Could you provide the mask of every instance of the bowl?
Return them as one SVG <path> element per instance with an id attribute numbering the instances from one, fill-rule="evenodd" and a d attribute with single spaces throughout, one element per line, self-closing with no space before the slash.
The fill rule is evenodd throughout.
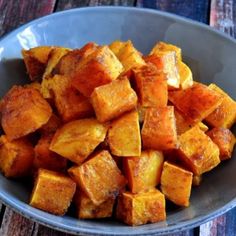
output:
<path id="1" fill-rule="evenodd" d="M 192 68 L 194 79 L 207 84 L 214 82 L 236 99 L 236 82 L 235 78 L 236 70 L 236 41 L 216 31 L 205 25 L 169 14 L 153 10 L 117 7 L 100 7 L 96 8 L 81 8 L 57 13 L 33 21 L 10 33 L 0 40 L 0 76 L 1 80 L 0 97 L 14 84 L 21 84 L 28 80 L 20 53 L 22 48 L 27 49 L 40 45 L 57 45 L 75 48 L 80 47 L 89 41 L 93 41 L 99 44 L 108 44 L 117 39 L 122 40 L 132 40 L 137 48 L 143 53 L 148 53 L 157 40 L 161 40 L 178 45 L 183 51 L 183 59 Z M 172 233 L 197 226 L 229 210 L 236 205 L 236 183 L 235 179 L 236 159 L 234 151 L 232 160 L 226 161 L 213 171 L 205 175 L 201 186 L 193 189 L 191 197 L 191 205 L 187 208 L 174 208 L 168 211 L 167 221 L 135 227 L 127 226 L 114 220 L 80 220 L 67 216 L 55 216 L 31 207 L 27 204 L 30 193 L 27 187 L 17 181 L 9 180 L 0 175 L 0 198 L 2 202 L 24 216 L 40 223 L 58 230 L 76 234 L 107 235 L 155 235 Z"/>

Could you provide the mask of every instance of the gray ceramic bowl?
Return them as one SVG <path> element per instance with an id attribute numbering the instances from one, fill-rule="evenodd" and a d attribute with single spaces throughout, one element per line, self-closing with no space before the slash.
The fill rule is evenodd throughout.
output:
<path id="1" fill-rule="evenodd" d="M 117 39 L 124 40 L 131 39 L 139 50 L 144 53 L 148 53 L 157 40 L 163 40 L 177 45 L 182 48 L 185 61 L 189 64 L 193 71 L 194 79 L 206 83 L 215 82 L 236 99 L 236 82 L 235 78 L 236 72 L 236 41 L 201 24 L 166 13 L 150 10 L 116 7 L 100 7 L 98 8 L 83 8 L 57 13 L 34 21 L 10 33 L 0 41 L 0 77 L 1 81 L 0 92 L 1 97 L 13 84 L 23 83 L 26 77 L 20 53 L 22 47 L 26 49 L 40 45 L 58 45 L 75 48 L 81 46 L 90 41 L 94 41 L 100 44 L 107 44 Z M 192 190 L 191 207 L 184 209 L 173 209 L 168 212 L 167 222 L 156 223 L 137 227 L 130 227 L 112 220 L 92 221 L 78 220 L 68 216 L 60 217 L 49 214 L 33 208 L 28 205 L 29 193 L 28 189 L 21 184 L 7 179 L 0 175 L 0 198 L 4 203 L 23 215 L 35 221 L 56 229 L 77 234 L 82 233 L 86 234 L 121 235 L 140 235 L 165 234 L 187 229 L 203 223 L 227 211 L 236 205 L 236 183 L 235 179 L 236 167 L 236 159 L 235 154 L 233 159 L 222 164 L 211 173 L 205 175 L 201 186 Z"/>

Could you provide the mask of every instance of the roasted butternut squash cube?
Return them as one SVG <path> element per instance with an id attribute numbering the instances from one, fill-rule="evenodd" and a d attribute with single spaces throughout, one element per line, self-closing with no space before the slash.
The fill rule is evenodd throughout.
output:
<path id="1" fill-rule="evenodd" d="M 116 80 L 109 84 L 98 87 L 95 89 L 91 96 L 91 101 L 96 114 L 97 119 L 101 122 L 103 122 L 108 121 L 117 117 L 124 113 L 133 109 L 134 109 L 137 103 L 137 96 L 133 89 L 131 87 L 128 79 L 126 78 L 125 78 L 120 80 Z"/>
<path id="2" fill-rule="evenodd" d="M 182 52 L 181 48 L 176 46 L 177 45 L 169 44 L 165 42 L 159 41 L 161 42 L 159 42 L 155 45 L 151 51 L 150 55 L 151 54 L 156 54 L 160 51 L 165 51 L 163 52 L 170 51 L 174 51 L 176 55 L 177 61 L 180 62 L 182 61 Z"/>
<path id="3" fill-rule="evenodd" d="M 55 47 L 47 46 L 38 46 L 40 47 L 35 47 L 28 50 L 22 50 L 22 54 L 27 71 L 28 75 L 29 73 L 30 80 L 34 81 L 38 80 L 41 81 L 41 80 L 47 64 L 49 55 L 52 50 Z"/>
<path id="4" fill-rule="evenodd" d="M 99 205 L 110 198 L 110 197 L 114 197 L 118 195 L 120 190 L 126 185 L 126 180 L 118 168 L 115 162 L 111 156 L 108 151 L 101 151 L 89 160 L 84 163 L 80 166 L 76 167 L 71 167 L 68 171 L 71 176 L 74 180 L 90 199 L 95 205 Z"/>
<path id="5" fill-rule="evenodd" d="M 146 191 L 153 188 L 159 184 L 164 160 L 164 156 L 163 156 L 162 152 L 151 150 L 147 150 L 149 151 L 142 151 L 141 155 L 136 157 L 127 157 L 123 159 L 123 163 L 125 174 L 126 178 L 127 176 L 129 189 L 132 193 L 138 193 L 144 191 Z"/>
<path id="6" fill-rule="evenodd" d="M 201 184 L 202 180 L 202 175 L 193 175 L 192 186 L 199 186 Z"/>
<path id="7" fill-rule="evenodd" d="M 59 129 L 58 129 L 53 138 L 49 149 L 70 160 L 75 163 L 80 164 L 89 156 L 100 143 L 104 141 L 108 129 L 107 125 L 101 124 L 96 119 L 90 118 L 92 119 L 83 119 L 69 122 L 63 126 Z"/>
<path id="8" fill-rule="evenodd" d="M 50 81 L 53 75 L 52 76 L 53 71 L 58 63 L 59 63 L 60 59 L 70 51 L 70 49 L 61 47 L 56 47 L 50 52 L 49 57 L 48 63 L 45 70 L 45 71 L 43 75 L 41 86 L 41 92 L 44 98 L 48 99 L 52 98 L 52 96 L 50 92 L 50 86 L 51 82 Z"/>
<path id="9" fill-rule="evenodd" d="M 54 134 L 61 125 L 62 127 L 62 122 L 60 118 L 53 113 L 47 123 L 42 126 L 39 130 L 41 135 L 47 135 L 45 136 L 49 135 Z"/>
<path id="10" fill-rule="evenodd" d="M 230 129 L 235 122 L 236 120 L 236 102 L 226 93 L 216 85 L 214 84 L 210 84 L 208 87 L 219 95 L 223 97 L 223 100 L 221 104 L 210 114 L 205 119 L 208 124 L 213 127 L 221 127 Z"/>
<path id="11" fill-rule="evenodd" d="M 195 125 L 199 127 L 204 132 L 208 130 L 208 128 L 204 123 L 200 122 L 199 122 L 196 124 L 191 120 L 189 119 L 185 116 L 179 111 L 176 109 L 174 109 L 174 110 L 176 121 L 177 134 L 180 135 L 190 129 L 195 126 Z"/>
<path id="12" fill-rule="evenodd" d="M 34 148 L 35 152 L 34 163 L 34 167 L 36 170 L 40 168 L 57 171 L 61 172 L 65 171 L 65 170 L 67 166 L 67 159 L 63 158 L 65 157 L 60 156 L 56 153 L 49 150 L 50 144 L 53 137 L 53 134 L 48 134 L 50 135 L 43 135 L 40 139 L 37 144 Z"/>
<path id="13" fill-rule="evenodd" d="M 152 62 L 153 62 L 153 64 L 157 66 L 157 70 L 158 69 L 164 68 L 161 70 L 166 74 L 167 78 L 167 82 L 169 90 L 170 89 L 174 89 L 179 88 L 180 84 L 180 78 L 178 69 L 176 61 L 176 55 L 174 51 L 157 51 L 150 56 L 152 56 L 149 61 Z M 159 59 L 155 58 L 154 56 L 158 57 Z M 161 64 L 160 62 L 161 60 Z"/>
<path id="14" fill-rule="evenodd" d="M 145 61 L 142 58 L 142 56 L 140 52 L 138 52 L 136 48 L 135 48 L 130 40 L 129 40 L 125 42 L 118 41 L 114 41 L 109 47 L 121 62 L 124 68 L 124 71 L 127 71 L 131 69 L 131 68 L 138 67 L 145 65 Z"/>
<path id="15" fill-rule="evenodd" d="M 229 129 L 223 128 L 213 128 L 213 129 L 209 131 L 206 133 L 219 148 L 220 152 L 220 158 L 221 160 L 225 160 L 231 158 L 234 146 L 236 142 L 235 136 L 234 135 Z"/>
<path id="16" fill-rule="evenodd" d="M 79 219 L 94 219 L 111 217 L 112 215 L 115 198 L 113 197 L 108 198 L 108 199 L 99 205 L 95 205 L 90 199 L 84 192 L 79 190 L 78 192 L 77 190 L 74 198 L 77 210 L 77 215 Z"/>
<path id="17" fill-rule="evenodd" d="M 127 113 L 112 122 L 108 131 L 108 141 L 110 149 L 112 154 L 118 156 L 140 156 L 141 152 L 141 140 L 140 133 L 139 120 L 137 111 L 134 111 Z"/>
<path id="18" fill-rule="evenodd" d="M 38 90 L 31 88 L 26 88 L 19 86 L 13 86 L 3 98 L 2 111 L 1 123 L 3 129 L 6 134 L 8 139 L 11 140 L 19 138 L 35 131 L 43 125 L 47 123 L 52 113 L 52 110 L 50 106 L 47 102 L 42 96 Z"/>
<path id="19" fill-rule="evenodd" d="M 193 86 L 184 90 L 169 91 L 169 99 L 177 109 L 183 113 L 187 118 L 191 120 L 195 123 L 202 121 L 204 119 L 218 107 L 222 102 L 222 96 L 205 85 L 198 83 L 195 82 Z"/>
<path id="20" fill-rule="evenodd" d="M 118 199 L 118 203 L 116 211 L 116 217 L 121 221 L 129 225 L 135 226 L 145 224 L 149 222 L 152 223 L 162 221 L 166 219 L 165 202 L 165 197 L 158 189 L 154 189 L 147 192 L 140 193 L 136 194 L 128 193 L 130 192 L 125 192 L 120 195 Z"/>
<path id="21" fill-rule="evenodd" d="M 70 178 L 62 174 L 56 172 L 43 169 L 39 169 L 38 174 L 36 178 L 33 190 L 30 201 L 30 205 L 34 207 L 53 214 L 58 215 L 64 215 L 70 205 L 76 189 L 76 183 Z"/>
<path id="22" fill-rule="evenodd" d="M 56 66 L 53 71 L 56 75 L 57 74 L 68 76 L 70 77 L 75 69 L 78 63 L 79 62 L 84 58 L 86 57 L 95 51 L 98 47 L 98 45 L 94 43 L 90 42 L 85 45 L 80 49 L 75 49 L 69 52 L 61 58 L 57 65 Z"/>
<path id="23" fill-rule="evenodd" d="M 167 106 L 168 96 L 167 84 L 166 75 L 162 72 L 157 70 L 156 67 L 151 64 L 146 65 L 148 66 L 144 66 L 137 69 L 134 69 L 134 75 L 135 81 L 136 91 L 138 95 L 140 105 L 144 107 L 162 107 Z"/>
<path id="24" fill-rule="evenodd" d="M 70 82 L 71 82 L 69 77 L 61 75 L 55 75 L 51 80 L 51 89 L 54 96 L 54 99 L 56 107 L 63 121 L 66 122 L 77 119 L 87 118 L 93 116 L 94 113 L 93 108 L 87 97 L 85 97 L 81 94 L 75 88 L 71 86 Z"/>
<path id="25" fill-rule="evenodd" d="M 74 72 L 72 76 L 72 85 L 81 92 L 84 96 L 89 97 L 95 88 L 105 84 L 107 84 L 116 79 L 122 71 L 123 67 L 119 60 L 118 60 L 114 54 L 109 48 L 108 46 L 102 46 L 97 48 L 97 50 L 81 60 L 76 67 Z"/>
<path id="26" fill-rule="evenodd" d="M 174 111 L 174 107 L 170 106 L 166 106 L 168 107 L 156 108 L 149 108 L 146 110 L 145 117 L 141 133 L 142 139 L 143 144 L 144 148 L 148 149 L 165 150 L 176 148 L 178 147 L 176 127 L 175 120 Z"/>
<path id="27" fill-rule="evenodd" d="M 196 175 L 200 175 L 208 171 L 209 171 L 215 167 L 220 163 L 219 153 L 219 149 L 217 145 L 197 126 L 195 126 L 179 136 L 179 140 L 180 146 L 178 152 L 179 150 L 180 157 L 184 163 L 185 163 L 189 170 L 190 170 Z"/>
<path id="28" fill-rule="evenodd" d="M 31 144 L 27 139 L 23 138 L 17 139 L 18 140 L 9 141 L 5 135 L 0 136 L 0 169 L 1 171 L 6 177 L 13 178 L 29 176 L 31 173 L 31 169 L 33 165 L 34 154 L 34 150 L 32 145 Z"/>
<path id="29" fill-rule="evenodd" d="M 179 62 L 179 67 L 180 83 L 181 89 L 186 89 L 192 86 L 193 84 L 193 79 L 192 72 L 188 66 L 184 63 L 183 62 Z"/>
<path id="30" fill-rule="evenodd" d="M 168 162 L 164 162 L 163 169 L 161 177 L 161 190 L 165 197 L 177 205 L 186 207 L 189 206 L 189 200 L 191 192 L 192 180 L 193 176 L 192 172 L 186 170 L 182 168 Z"/>

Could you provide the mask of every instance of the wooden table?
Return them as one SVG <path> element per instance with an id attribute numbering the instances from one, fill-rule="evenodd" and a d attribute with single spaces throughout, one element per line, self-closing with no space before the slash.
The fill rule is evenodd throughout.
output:
<path id="1" fill-rule="evenodd" d="M 147 8 L 152 8 L 170 12 L 208 24 L 236 38 L 236 0 L 123 0 L 125 1 L 119 0 L 0 0 L 0 37 L 19 26 L 36 18 L 55 12 L 72 8 L 90 6 L 113 5 L 133 6 Z M 0 236 L 39 236 L 68 235 L 48 228 L 33 222 L 21 216 L 0 203 Z M 213 220 L 194 229 L 176 234 L 178 236 L 195 236 L 199 235 L 204 236 L 224 236 L 222 235 L 231 236 L 236 235 L 236 208 L 229 212 Z"/>

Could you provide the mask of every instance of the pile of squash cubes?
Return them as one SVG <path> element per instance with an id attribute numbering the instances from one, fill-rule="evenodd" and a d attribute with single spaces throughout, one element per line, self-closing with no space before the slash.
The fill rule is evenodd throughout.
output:
<path id="1" fill-rule="evenodd" d="M 188 207 L 192 186 L 200 184 L 202 174 L 213 169 L 223 160 L 230 159 L 236 139 L 230 130 L 236 119 L 236 102 L 215 84 L 206 85 L 193 81 L 191 69 L 182 61 L 181 49 L 176 46 L 159 41 L 147 56 L 143 56 L 133 45 L 131 41 L 124 42 L 116 41 L 109 45 L 101 46 L 90 42 L 80 49 L 70 49 L 61 47 L 43 46 L 21 51 L 31 83 L 22 86 L 13 86 L 1 100 L 1 123 L 4 134 L 0 139 L 0 170 L 7 178 L 31 177 L 34 183 L 29 205 L 57 215 L 65 215 L 72 201 L 76 208 L 77 217 L 81 219 L 105 218 L 113 216 L 129 225 L 138 225 L 166 220 L 166 199 L 179 206 Z"/>

